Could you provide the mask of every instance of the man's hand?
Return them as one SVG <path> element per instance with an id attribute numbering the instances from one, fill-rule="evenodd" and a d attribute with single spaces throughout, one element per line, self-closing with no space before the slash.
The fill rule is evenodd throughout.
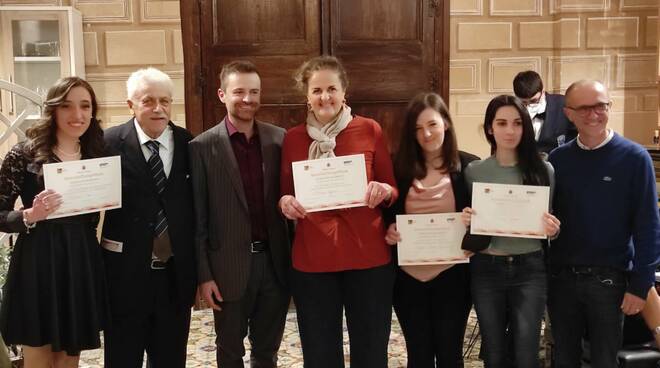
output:
<path id="1" fill-rule="evenodd" d="M 639 297 L 630 293 L 626 292 L 624 296 L 622 304 L 621 303 L 621 308 L 624 314 L 629 315 L 633 315 L 638 313 L 644 308 L 646 301 Z"/>
<path id="2" fill-rule="evenodd" d="M 207 305 L 214 309 L 214 310 L 221 311 L 221 307 L 216 303 L 216 300 L 222 303 L 223 299 L 216 284 L 214 280 L 210 280 L 199 285 L 199 290 L 202 298 L 203 298 Z"/>

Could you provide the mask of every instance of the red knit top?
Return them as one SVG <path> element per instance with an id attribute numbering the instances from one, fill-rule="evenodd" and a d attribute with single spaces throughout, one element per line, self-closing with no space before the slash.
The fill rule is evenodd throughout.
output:
<path id="1" fill-rule="evenodd" d="M 304 272 L 332 272 L 356 269 L 364 269 L 383 265 L 390 262 L 391 254 L 390 247 L 384 242 L 385 228 L 380 207 L 370 209 L 366 206 L 346 209 L 332 210 L 310 213 L 297 223 L 292 253 L 294 269 Z M 381 127 L 376 121 L 356 115 L 348 125 L 336 138 L 335 156 L 340 156 L 364 153 L 365 157 L 367 180 L 387 183 L 394 188 L 391 199 L 380 206 L 387 206 L 395 202 L 398 195 L 390 156 L 383 138 Z M 308 160 L 308 150 L 312 140 L 307 134 L 305 123 L 290 129 L 284 139 L 282 147 L 281 172 L 281 195 L 295 195 L 291 162 Z"/>

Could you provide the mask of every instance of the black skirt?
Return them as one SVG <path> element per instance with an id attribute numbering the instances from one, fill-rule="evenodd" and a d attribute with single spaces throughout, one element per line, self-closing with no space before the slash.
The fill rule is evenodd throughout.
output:
<path id="1" fill-rule="evenodd" d="M 103 328 L 108 315 L 108 307 L 100 247 L 96 235 L 96 227 L 98 223 L 98 214 L 89 214 L 39 222 L 35 228 L 19 235 L 12 253 L 0 313 L 0 331 L 7 344 L 18 344 L 36 347 L 51 344 L 53 352 L 64 351 L 69 355 L 78 355 L 80 351 L 100 347 L 99 333 Z"/>

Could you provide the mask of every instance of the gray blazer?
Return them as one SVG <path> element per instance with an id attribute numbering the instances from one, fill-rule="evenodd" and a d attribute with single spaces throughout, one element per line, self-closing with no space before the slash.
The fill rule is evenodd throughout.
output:
<path id="1" fill-rule="evenodd" d="M 199 135 L 189 143 L 191 173 L 193 185 L 196 226 L 195 237 L 198 266 L 198 280 L 200 284 L 211 280 L 215 281 L 225 302 L 241 299 L 246 287 L 250 274 L 251 258 L 250 246 L 251 240 L 251 223 L 238 165 L 234 155 L 224 119 L 221 123 Z M 285 134 L 285 130 L 270 124 L 257 121 L 255 127 L 258 131 L 262 150 L 264 179 L 264 197 L 270 252 L 277 277 L 283 287 L 287 287 L 287 280 L 290 267 L 290 243 L 287 222 L 278 209 L 281 144 Z"/>

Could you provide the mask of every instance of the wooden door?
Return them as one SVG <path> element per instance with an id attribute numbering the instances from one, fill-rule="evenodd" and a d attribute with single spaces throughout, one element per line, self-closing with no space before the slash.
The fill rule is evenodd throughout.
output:
<path id="1" fill-rule="evenodd" d="M 423 0 L 397 0 L 393 1 L 371 0 L 334 0 L 330 2 L 328 35 L 330 47 L 329 53 L 338 57 L 343 61 L 349 75 L 350 83 L 347 100 L 356 113 L 373 118 L 380 122 L 389 138 L 391 148 L 395 147 L 399 128 L 404 118 L 407 102 L 416 94 L 423 91 L 434 91 L 446 95 L 441 74 L 440 56 L 436 51 L 436 26 L 440 24 L 438 17 L 441 10 L 438 2 Z"/>
<path id="2" fill-rule="evenodd" d="M 186 58 L 186 82 L 192 82 L 192 86 L 186 85 L 186 110 L 188 126 L 195 135 L 217 124 L 226 114 L 225 106 L 218 100 L 217 93 L 220 83 L 218 76 L 223 65 L 233 60 L 240 59 L 253 61 L 260 72 L 262 83 L 261 108 L 257 116 L 261 120 L 270 121 L 286 127 L 303 120 L 305 111 L 304 97 L 295 91 L 292 76 L 295 70 L 303 61 L 320 53 L 320 9 L 319 0 L 278 0 L 274 1 L 252 0 L 203 0 L 200 4 L 200 15 L 197 19 L 200 32 L 196 41 L 199 45 L 199 69 L 188 71 L 189 66 Z M 198 92 L 201 96 L 190 105 L 189 92 Z M 191 26 L 182 12 L 182 27 L 184 32 Z M 188 114 L 191 108 L 198 111 L 193 114 Z M 183 50 L 190 51 L 187 44 Z"/>
<path id="3" fill-rule="evenodd" d="M 302 62 L 314 56 L 328 54 L 339 57 L 347 69 L 350 82 L 347 95 L 348 103 L 355 113 L 376 119 L 382 124 L 391 142 L 395 143 L 407 101 L 420 91 L 435 91 L 448 98 L 448 1 L 432 0 L 270 0 L 199 0 L 199 4 L 181 1 L 182 28 L 184 41 L 187 122 L 190 130 L 196 134 L 214 125 L 224 116 L 225 110 L 215 94 L 220 84 L 217 76 L 223 64 L 234 59 L 247 59 L 256 63 L 262 77 L 262 107 L 257 117 L 285 127 L 294 125 L 304 121 L 306 109 L 304 96 L 295 90 L 292 75 Z"/>

